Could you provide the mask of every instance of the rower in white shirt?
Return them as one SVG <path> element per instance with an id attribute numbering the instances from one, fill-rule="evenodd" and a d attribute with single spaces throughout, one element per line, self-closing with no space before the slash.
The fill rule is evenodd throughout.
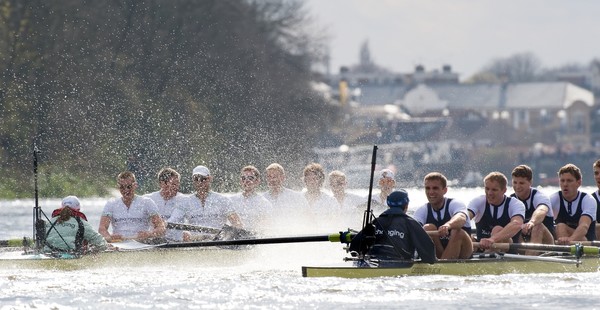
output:
<path id="1" fill-rule="evenodd" d="M 175 209 L 167 222 L 174 223 L 188 224 L 217 229 L 221 229 L 226 225 L 230 225 L 236 228 L 242 228 L 243 224 L 238 214 L 235 212 L 233 204 L 229 198 L 223 195 L 210 190 L 210 188 L 213 178 L 208 168 L 204 166 L 198 166 L 193 169 L 192 177 L 193 179 L 193 185 L 196 191 L 189 198 L 184 205 Z M 208 233 L 185 231 L 182 236 L 183 241 L 212 239 L 216 235 Z"/>
<path id="2" fill-rule="evenodd" d="M 600 159 L 594 162 L 593 166 L 594 178 L 596 186 L 598 189 L 591 194 L 592 196 L 596 201 L 597 210 L 596 215 L 596 222 L 592 224 L 595 225 L 596 231 L 596 238 L 600 238 Z"/>
<path id="3" fill-rule="evenodd" d="M 284 169 L 279 163 L 273 163 L 266 168 L 266 178 L 268 190 L 262 195 L 271 203 L 275 209 L 282 209 L 286 208 L 295 209 L 299 208 L 304 209 L 308 207 L 308 203 L 301 192 L 295 191 L 284 186 L 286 178 Z"/>
<path id="4" fill-rule="evenodd" d="M 168 220 L 177 206 L 182 206 L 187 203 L 188 197 L 179 191 L 180 187 L 180 174 L 175 170 L 171 168 L 162 168 L 158 174 L 158 182 L 160 190 L 143 196 L 152 199 L 157 206 L 160 216 L 168 227 Z M 180 231 L 173 229 L 167 228 L 165 237 L 170 240 L 177 240 L 181 239 L 180 235 L 181 235 Z"/>
<path id="5" fill-rule="evenodd" d="M 424 184 L 425 192 L 428 202 L 416 209 L 413 216 L 423 227 L 427 232 L 436 232 L 430 235 L 435 245 L 437 258 L 442 259 L 465 259 L 471 257 L 473 250 L 473 246 L 471 238 L 471 230 L 469 214 L 466 205 L 462 202 L 456 199 L 446 197 L 447 189 L 447 178 L 442 174 L 438 172 L 433 172 L 428 174 L 424 178 Z"/>
<path id="6" fill-rule="evenodd" d="M 304 195 L 310 207 L 327 211 L 339 206 L 338 202 L 330 195 L 322 190 L 325 179 L 325 173 L 323 167 L 319 164 L 315 163 L 311 163 L 304 168 L 303 173 L 303 177 L 302 179 L 306 187 L 306 192 L 305 190 Z"/>
<path id="7" fill-rule="evenodd" d="M 236 194 L 231 197 L 236 212 L 240 217 L 244 224 L 244 228 L 254 232 L 262 230 L 266 227 L 273 210 L 272 204 L 263 196 L 257 193 L 256 190 L 261 183 L 260 172 L 256 167 L 250 165 L 242 168 L 240 176 L 240 184 L 242 188 L 242 192 Z"/>
<path id="8" fill-rule="evenodd" d="M 108 201 L 104 207 L 100 221 L 99 232 L 108 242 L 114 242 L 119 240 L 132 238 L 140 240 L 146 240 L 152 238 L 164 237 L 165 231 L 165 225 L 159 214 L 157 206 L 151 199 L 136 195 L 135 191 L 138 187 L 135 176 L 132 172 L 126 171 L 119 174 L 117 178 L 118 188 L 122 197 Z M 112 234 L 107 230 L 112 226 Z"/>
<path id="9" fill-rule="evenodd" d="M 349 227 L 360 227 L 362 224 L 362 217 L 368 198 L 348 192 L 346 189 L 348 184 L 346 179 L 346 175 L 341 171 L 335 170 L 330 172 L 328 178 L 328 182 L 334 198 L 335 198 L 341 210 L 339 219 L 344 221 L 339 224 L 339 220 L 335 223 Z"/>
<path id="10" fill-rule="evenodd" d="M 533 173 L 532 169 L 526 165 L 518 165 L 513 170 L 511 174 L 512 178 L 512 185 L 514 192 L 511 196 L 519 199 L 525 206 L 525 217 L 522 229 L 520 241 L 524 242 L 550 244 L 554 244 L 554 240 L 556 239 L 553 208 L 552 210 L 550 199 L 546 194 L 539 190 L 532 187 Z M 537 254 L 533 250 L 526 254 L 533 255 Z"/>
<path id="11" fill-rule="evenodd" d="M 343 172 L 338 170 L 334 170 L 328 174 L 328 180 L 329 186 L 332 192 L 334 197 L 342 208 L 354 209 L 362 206 L 366 204 L 368 198 L 355 194 L 351 193 L 346 190 L 348 184 L 346 176 Z"/>
<path id="12" fill-rule="evenodd" d="M 596 213 L 597 209 L 596 202 L 592 196 L 578 190 L 582 183 L 582 175 L 580 169 L 576 166 L 572 164 L 567 164 L 559 169 L 558 174 L 559 176 L 560 190 L 550 196 L 550 199 L 555 217 L 556 225 L 556 235 L 558 244 L 569 244 L 573 241 L 593 241 L 596 239 L 595 230 Z"/>

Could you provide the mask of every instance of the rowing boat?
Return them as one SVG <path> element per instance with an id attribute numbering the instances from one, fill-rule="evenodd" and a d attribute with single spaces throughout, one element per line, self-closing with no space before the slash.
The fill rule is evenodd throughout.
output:
<path id="1" fill-rule="evenodd" d="M 315 267 L 311 266 L 302 266 L 302 275 L 306 277 L 333 277 L 358 278 L 392 276 L 447 275 L 462 275 L 466 276 L 479 275 L 493 275 L 513 273 L 545 273 L 578 272 L 596 272 L 600 270 L 600 248 L 592 246 L 585 246 L 581 244 L 565 246 L 559 245 L 533 244 L 495 244 L 489 250 L 502 251 L 498 253 L 478 254 L 469 259 L 451 260 L 440 260 L 433 264 L 417 261 L 408 260 L 402 261 L 378 261 L 362 253 L 353 253 L 353 258 L 347 258 L 346 261 L 354 261 L 352 265 L 342 265 Z M 371 180 L 363 224 L 363 231 L 372 224 L 371 198 L 377 146 L 374 146 L 371 164 Z M 517 253 L 524 251 L 532 251 L 556 253 L 563 253 L 561 257 L 537 256 L 519 255 L 506 253 Z M 373 230 L 371 236 L 375 236 Z"/>
<path id="2" fill-rule="evenodd" d="M 258 238 L 188 242 L 180 242 L 157 244 L 146 244 L 131 240 L 126 240 L 122 242 L 112 244 L 116 250 L 84 255 L 74 255 L 67 253 L 47 254 L 42 252 L 17 250 L 7 251 L 0 251 L 0 266 L 17 267 L 21 268 L 34 267 L 66 270 L 110 266 L 165 265 L 193 266 L 201 260 L 204 266 L 208 265 L 203 263 L 208 261 L 210 266 L 226 266 L 246 261 L 256 253 L 252 245 L 267 244 L 318 242 L 325 241 L 347 243 L 352 239 L 352 233 L 333 233 L 335 234 L 285 237 Z"/>
<path id="3" fill-rule="evenodd" d="M 391 276 L 449 275 L 465 276 L 480 275 L 494 275 L 514 273 L 525 274 L 537 273 L 594 272 L 600 271 L 600 251 L 595 242 L 585 242 L 585 245 L 578 243 L 571 245 L 557 245 L 518 243 L 514 244 L 498 243 L 492 245 L 493 250 L 502 251 L 495 253 L 484 253 L 474 254 L 470 259 L 440 260 L 434 264 L 429 264 L 418 261 L 411 261 L 403 262 L 404 267 L 374 267 L 374 264 L 346 265 L 319 267 L 312 267 L 306 266 L 302 267 L 302 276 L 307 277 L 334 277 L 357 278 Z M 543 252 L 541 256 L 534 256 L 513 254 L 509 252 L 526 251 L 524 250 Z M 350 261 L 359 261 L 354 258 L 349 258 Z"/>
<path id="4" fill-rule="evenodd" d="M 211 262 L 216 267 L 222 267 L 232 263 L 238 263 L 241 259 L 245 261 L 251 251 L 242 251 L 221 247 L 227 246 L 304 242 L 318 242 L 325 241 L 349 243 L 352 237 L 352 232 L 346 232 L 329 235 L 263 238 L 195 242 L 151 245 L 139 244 L 132 240 L 128 243 L 114 244 L 121 251 L 108 251 L 91 255 L 77 256 L 66 253 L 51 255 L 40 252 L 40 240 L 34 236 L 37 251 L 6 251 L 0 254 L 0 266 L 16 267 L 20 268 L 35 267 L 64 270 L 112 266 L 124 266 L 153 265 L 168 266 L 172 265 L 195 266 L 198 261 Z M 440 261 L 435 264 L 427 264 L 419 262 L 411 262 L 410 267 L 402 268 L 378 267 L 359 267 L 348 265 L 318 267 L 302 266 L 302 274 L 306 277 L 369 277 L 423 275 L 470 275 L 520 273 L 590 272 L 599 271 L 598 247 L 590 248 L 591 252 L 578 253 L 555 246 L 551 249 L 546 245 L 534 245 L 543 251 L 565 252 L 575 255 L 567 257 L 531 257 L 498 253 L 493 256 L 482 256 L 464 260 L 450 260 Z M 171 228 L 188 230 L 195 228 L 190 225 L 173 224 Z M 41 210 L 37 202 L 37 190 L 34 223 L 38 222 Z M 369 202 L 364 217 L 372 216 Z M 508 253 L 510 248 L 497 249 Z M 528 245 L 525 249 L 533 250 L 533 245 Z M 209 228 L 214 232 L 214 228 Z"/>
<path id="5" fill-rule="evenodd" d="M 481 275 L 495 275 L 516 273 L 520 274 L 543 273 L 561 273 L 594 272 L 600 271 L 600 258 L 591 256 L 580 257 L 580 264 L 568 262 L 575 257 L 565 257 L 565 263 L 554 263 L 542 260 L 532 260 L 498 255 L 497 257 L 477 258 L 458 260 L 441 260 L 434 264 L 415 262 L 411 266 L 406 268 L 384 267 L 359 267 L 348 265 L 314 267 L 315 266 L 302 266 L 302 277 L 331 277 L 354 278 L 388 277 L 405 276 L 444 275 L 466 276 Z"/>
<path id="6" fill-rule="evenodd" d="M 155 245 L 146 245 L 133 240 L 128 240 L 120 243 L 112 243 L 120 250 L 110 250 L 92 254 L 80 255 L 75 255 L 68 253 L 41 253 L 33 251 L 25 251 L 21 248 L 5 248 L 0 253 L 0 268 L 41 269 L 67 270 L 93 269 L 114 266 L 126 267 L 143 265 L 148 267 L 157 266 L 177 266 L 184 267 L 197 266 L 200 260 L 203 267 L 215 267 L 232 266 L 245 262 L 256 253 L 253 248 L 248 247 L 235 249 L 216 247 L 192 248 L 160 248 Z"/>

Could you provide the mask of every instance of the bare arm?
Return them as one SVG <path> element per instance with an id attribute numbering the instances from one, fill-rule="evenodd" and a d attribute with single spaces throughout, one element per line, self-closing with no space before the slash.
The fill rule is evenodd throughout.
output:
<path id="1" fill-rule="evenodd" d="M 106 216 L 101 216 L 98 232 L 104 237 L 107 242 L 111 242 L 112 238 L 111 234 L 108 231 L 108 229 L 110 225 L 110 217 Z"/>
<path id="2" fill-rule="evenodd" d="M 467 218 L 466 214 L 462 213 L 457 213 L 445 224 L 443 225 L 448 225 L 450 229 L 460 229 L 466 224 Z"/>
<path id="3" fill-rule="evenodd" d="M 154 226 L 153 234 L 158 237 L 163 236 L 165 235 L 166 231 L 166 227 L 165 223 L 160 216 L 161 215 L 155 215 L 151 217 L 152 222 Z"/>
<path id="4" fill-rule="evenodd" d="M 166 229 L 165 224 L 161 217 L 157 214 L 150 216 L 150 218 L 154 228 L 150 231 L 142 231 L 138 233 L 138 238 L 144 239 L 147 238 L 161 237 L 165 235 Z"/>
<path id="5" fill-rule="evenodd" d="M 465 224 L 467 220 L 467 215 L 461 212 L 454 215 L 449 221 L 442 225 L 438 228 L 438 231 L 441 237 L 447 236 L 449 232 L 452 228 L 453 229 L 457 230 L 462 228 Z"/>
<path id="6" fill-rule="evenodd" d="M 523 218 L 520 216 L 513 216 L 511 219 L 510 223 L 505 226 L 501 231 L 494 235 L 489 238 L 491 242 L 496 242 L 499 240 L 504 240 L 512 238 L 512 237 L 520 231 L 523 224 Z"/>
<path id="7" fill-rule="evenodd" d="M 233 212 L 229 214 L 227 218 L 232 225 L 233 226 L 237 228 L 242 228 L 243 226 L 243 224 L 240 217 L 239 216 L 236 212 Z"/>
<path id="8" fill-rule="evenodd" d="M 530 222 L 535 222 L 532 224 L 536 225 L 542 223 L 547 215 L 549 208 L 547 205 L 541 205 L 536 208 L 536 209 L 532 215 Z"/>
<path id="9" fill-rule="evenodd" d="M 526 223 L 523 227 L 523 233 L 527 234 L 535 225 L 538 225 L 542 223 L 547 215 L 549 208 L 547 205 L 539 205 L 533 213 L 531 218 L 528 223 Z"/>
<path id="10" fill-rule="evenodd" d="M 498 232 L 494 234 L 489 238 L 482 238 L 479 243 L 479 247 L 483 249 L 490 249 L 494 243 L 512 238 L 521 228 L 523 224 L 523 219 L 520 215 L 511 217 L 511 222 L 504 227 Z"/>
<path id="11" fill-rule="evenodd" d="M 577 227 L 569 239 L 569 241 L 583 241 L 587 240 L 586 237 L 587 232 L 592 222 L 591 218 L 587 216 L 581 216 Z"/>

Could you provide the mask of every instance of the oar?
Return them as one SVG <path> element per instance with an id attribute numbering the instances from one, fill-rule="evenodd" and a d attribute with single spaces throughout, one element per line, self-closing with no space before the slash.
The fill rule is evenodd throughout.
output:
<path id="1" fill-rule="evenodd" d="M 183 230 L 188 231 L 192 231 L 216 235 L 222 233 L 232 233 L 236 236 L 241 237 L 247 237 L 252 236 L 255 234 L 247 230 L 227 225 L 223 226 L 223 228 L 219 229 L 211 227 L 200 226 L 187 224 L 173 223 L 168 222 L 166 228 L 169 229 Z"/>
<path id="2" fill-rule="evenodd" d="M 34 141 L 33 157 L 34 187 L 34 201 L 35 201 L 33 213 L 34 213 L 33 224 L 34 229 L 33 234 L 35 242 L 35 248 L 37 251 L 41 251 L 44 244 L 46 233 L 44 223 L 41 217 L 42 211 L 39 205 L 38 177 L 38 155 L 40 152 L 37 146 Z"/>
<path id="3" fill-rule="evenodd" d="M 560 252 L 569 253 L 573 255 L 580 255 L 584 254 L 593 255 L 600 255 L 600 248 L 594 246 L 572 245 L 558 245 L 540 244 L 518 243 L 493 243 L 491 249 L 498 250 L 506 252 L 510 251 L 523 250 L 544 251 L 553 252 Z M 479 248 L 479 243 L 474 241 L 473 246 L 475 248 Z"/>
<path id="4" fill-rule="evenodd" d="M 231 245 L 246 245 L 269 244 L 292 243 L 315 242 L 322 242 L 326 241 L 333 242 L 350 243 L 353 236 L 353 234 L 345 232 L 346 233 L 339 233 L 327 235 L 300 236 L 290 237 L 282 237 L 260 238 L 249 239 L 227 240 L 193 242 L 183 242 L 169 243 L 156 246 L 162 248 L 171 248 L 194 247 L 226 246 Z"/>
<path id="5" fill-rule="evenodd" d="M 536 256 L 526 255 L 521 255 L 505 253 L 496 253 L 502 257 L 516 259 L 525 260 L 540 261 L 545 262 L 573 264 L 579 264 L 582 262 L 572 259 L 568 259 L 553 257 Z"/>
<path id="6" fill-rule="evenodd" d="M 221 232 L 221 229 L 210 227 L 201 226 L 185 224 L 167 222 L 167 229 L 185 230 L 212 234 L 217 234 Z"/>
<path id="7" fill-rule="evenodd" d="M 571 240 L 570 245 L 582 244 L 580 245 L 587 246 L 595 246 L 600 247 L 600 241 L 572 241 Z"/>

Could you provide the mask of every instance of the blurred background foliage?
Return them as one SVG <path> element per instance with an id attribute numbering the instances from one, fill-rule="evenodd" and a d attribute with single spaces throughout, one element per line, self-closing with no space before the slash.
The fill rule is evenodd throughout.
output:
<path id="1" fill-rule="evenodd" d="M 32 150 L 34 142 L 40 150 L 39 179 L 40 195 L 47 197 L 107 195 L 117 173 L 127 169 L 135 170 L 142 184 L 142 191 L 156 190 L 156 174 L 161 167 L 171 166 L 182 174 L 183 192 L 190 191 L 189 180 L 193 167 L 200 164 L 208 166 L 216 177 L 215 191 L 238 190 L 237 176 L 241 167 L 252 163 L 262 171 L 271 162 L 280 162 L 294 177 L 308 161 L 311 149 L 329 124 L 339 119 L 339 111 L 311 89 L 311 65 L 323 52 L 322 40 L 308 32 L 310 21 L 300 1 L 202 0 L 127 0 L 105 1 L 65 0 L 0 0 L 0 161 L 0 198 L 31 197 L 33 192 Z"/>

